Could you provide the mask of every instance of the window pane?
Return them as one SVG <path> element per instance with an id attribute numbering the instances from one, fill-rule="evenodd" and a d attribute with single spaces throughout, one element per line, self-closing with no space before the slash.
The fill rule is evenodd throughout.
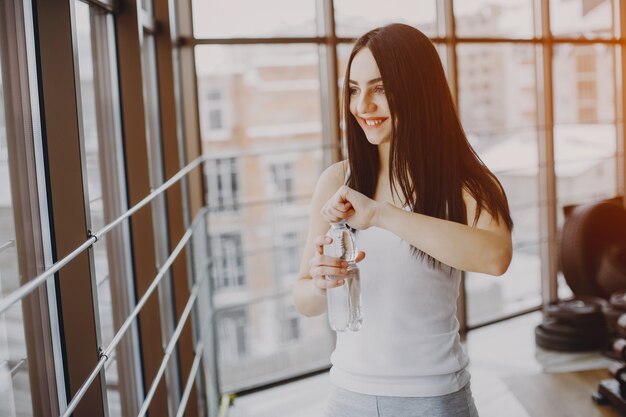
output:
<path id="1" fill-rule="evenodd" d="M 540 304 L 539 208 L 537 181 L 538 153 L 537 149 L 534 62 L 535 49 L 532 45 L 512 44 L 482 45 L 473 44 L 464 44 L 457 47 L 458 53 L 459 105 L 462 122 L 471 143 L 487 166 L 498 178 L 506 191 L 514 224 L 513 239 L 514 251 L 513 260 L 504 278 L 474 273 L 466 273 L 466 291 L 468 295 L 468 324 L 473 325 Z"/>
<path id="2" fill-rule="evenodd" d="M 608 124 L 612 125 L 615 119 L 614 99 L 615 95 L 614 70 L 614 51 L 612 46 L 600 44 L 586 45 L 559 44 L 555 46 L 553 56 L 554 110 L 555 124 Z"/>
<path id="3" fill-rule="evenodd" d="M 359 37 L 370 30 L 391 23 L 404 23 L 416 27 L 429 36 L 436 36 L 437 32 L 436 19 L 437 13 L 435 0 L 410 1 L 404 0 L 393 0 L 385 1 L 383 8 L 378 0 L 335 0 L 334 5 L 337 37 Z"/>
<path id="4" fill-rule="evenodd" d="M 193 0 L 193 21 L 194 36 L 198 38 L 261 37 L 270 37 L 283 36 L 287 37 L 310 36 L 316 36 L 315 9 L 315 0 L 294 1 L 286 0 L 268 0 L 264 1 L 244 0 L 219 1 L 214 0 Z"/>
<path id="5" fill-rule="evenodd" d="M 114 38 L 110 35 L 113 28 L 113 16 L 79 1 L 75 1 L 80 95 L 87 188 L 89 203 L 90 230 L 96 232 L 119 216 L 126 207 L 121 136 L 119 125 L 119 102 L 115 102 L 113 92 L 117 87 L 117 76 L 111 68 L 116 68 Z M 132 274 L 128 259 L 129 254 L 128 225 L 122 224 L 98 240 L 93 247 L 93 255 L 100 329 L 100 344 L 104 349 L 110 344 L 117 330 L 114 321 L 114 310 L 119 314 L 118 323 L 122 320 L 122 316 L 130 310 L 130 306 L 120 304 L 127 297 L 133 301 L 134 293 L 131 288 Z M 133 344 L 133 331 L 128 331 L 105 365 L 108 411 L 109 416 L 121 416 L 121 396 L 136 398 L 134 393 L 121 393 L 118 372 L 129 381 L 122 383 L 134 391 L 137 384 L 130 381 L 136 375 L 132 370 L 121 367 L 133 368 L 133 362 L 139 359 L 138 352 Z M 118 362 L 118 355 L 124 351 L 127 356 Z"/>
<path id="6" fill-rule="evenodd" d="M 164 183 L 163 149 L 159 103 L 159 94 L 155 34 L 146 34 L 143 39 L 142 52 L 142 64 L 145 113 L 146 121 L 146 141 L 151 190 L 155 189 Z M 165 193 L 161 193 L 150 203 L 152 214 L 156 263 L 157 269 L 161 268 L 169 256 L 168 219 Z M 161 322 L 161 328 L 162 344 L 168 344 L 174 332 L 176 315 L 174 311 L 174 300 L 171 275 L 171 269 L 165 273 L 163 281 L 159 284 L 158 293 Z M 177 378 L 179 364 L 177 354 L 169 360 L 164 379 L 167 385 L 169 406 L 172 409 L 176 409 L 180 399 L 180 382 Z"/>
<path id="7" fill-rule="evenodd" d="M 531 38 L 533 34 L 533 13 L 531 0 L 502 0 L 495 2 L 491 0 L 454 1 L 454 8 L 457 37 L 497 37 L 520 38 Z"/>
<path id="8" fill-rule="evenodd" d="M 278 376 L 303 372 L 328 360 L 333 339 L 325 318 L 321 317 L 300 328 L 290 313 L 291 297 L 276 294 L 290 294 L 307 231 L 310 199 L 322 168 L 323 154 L 318 49 L 316 45 L 263 46 L 200 46 L 196 48 L 198 91 L 204 153 L 210 157 L 205 166 L 207 199 L 210 209 L 208 223 L 213 259 L 214 303 L 218 318 L 218 335 L 222 335 L 220 351 L 221 388 L 247 386 L 255 381 L 268 381 Z M 210 129 L 208 109 L 219 109 L 223 116 L 224 128 L 221 132 Z M 249 300 L 270 296 L 271 301 L 255 303 Z M 309 349 L 312 338 L 316 338 L 317 350 Z M 228 311 L 237 310 L 236 317 Z"/>
<path id="9" fill-rule="evenodd" d="M 608 0 L 550 0 L 550 20 L 552 34 L 556 36 L 570 37 L 605 38 L 612 36 L 612 26 L 613 22 L 612 11 L 612 1 Z"/>
<path id="10" fill-rule="evenodd" d="M 555 149 L 555 167 L 557 179 L 558 217 L 559 228 L 564 222 L 563 206 L 591 202 L 617 195 L 617 174 L 615 112 L 614 101 L 615 83 L 613 66 L 614 48 L 608 45 L 576 45 L 564 44 L 555 47 L 553 66 L 555 121 L 554 135 Z"/>
<path id="11" fill-rule="evenodd" d="M 22 305 L 19 301 L 0 316 L 0 416 L 32 415 L 31 396 L 29 379 L 27 351 L 23 324 Z M 21 286 L 16 242 L 15 223 L 12 199 L 4 105 L 5 101 L 3 84 L 0 76 L 0 296 L 6 296 Z M 5 64 L 0 61 L 0 66 Z"/>

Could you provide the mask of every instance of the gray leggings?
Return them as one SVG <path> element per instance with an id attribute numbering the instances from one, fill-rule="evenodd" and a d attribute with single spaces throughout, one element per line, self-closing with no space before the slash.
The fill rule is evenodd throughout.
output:
<path id="1" fill-rule="evenodd" d="M 457 392 L 440 396 L 428 397 L 401 397 L 377 396 L 357 393 L 340 388 L 331 384 L 324 417 L 479 417 L 475 406 L 469 384 Z"/>

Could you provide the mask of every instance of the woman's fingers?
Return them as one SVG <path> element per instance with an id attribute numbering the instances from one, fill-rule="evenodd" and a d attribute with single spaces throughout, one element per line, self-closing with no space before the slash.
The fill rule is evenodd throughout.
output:
<path id="1" fill-rule="evenodd" d="M 338 276 L 342 276 L 347 274 L 347 268 L 318 265 L 313 267 L 310 271 L 312 276 L 316 277 L 333 276 L 337 277 Z"/>
<path id="2" fill-rule="evenodd" d="M 313 277 L 313 281 L 315 286 L 323 290 L 340 286 L 344 284 L 344 280 L 343 279 L 335 280 L 330 280 L 317 277 Z"/>
<path id="3" fill-rule="evenodd" d="M 319 255 L 323 254 L 323 246 L 332 243 L 332 238 L 329 237 L 324 235 L 321 235 L 316 238 L 315 243 L 316 250 Z"/>
<path id="4" fill-rule="evenodd" d="M 341 268 L 345 268 L 348 266 L 348 262 L 344 260 L 337 258 L 325 255 L 319 255 L 313 257 L 310 261 L 310 266 L 325 266 Z"/>
<path id="5" fill-rule="evenodd" d="M 322 211 L 322 214 L 325 219 L 330 222 L 336 222 L 346 218 L 346 213 L 337 209 L 332 206 L 327 208 Z"/>
<path id="6" fill-rule="evenodd" d="M 350 202 L 348 201 L 343 202 L 338 200 L 337 197 L 334 197 L 325 204 L 321 211 L 321 213 L 326 220 L 330 222 L 337 222 L 346 218 L 354 214 L 354 210 Z"/>
<path id="7" fill-rule="evenodd" d="M 356 256 L 355 258 L 355 262 L 357 262 L 357 263 L 361 261 L 365 258 L 366 254 L 366 253 L 362 251 L 358 251 Z"/>

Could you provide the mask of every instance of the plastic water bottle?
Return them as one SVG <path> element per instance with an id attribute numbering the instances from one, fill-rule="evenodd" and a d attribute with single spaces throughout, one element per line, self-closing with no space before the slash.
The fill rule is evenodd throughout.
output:
<path id="1" fill-rule="evenodd" d="M 344 285 L 327 289 L 328 316 L 330 327 L 334 330 L 339 332 L 348 330 L 358 331 L 362 323 L 362 313 L 359 269 L 356 264 L 355 259 L 357 253 L 354 236 L 344 220 L 337 223 L 332 223 L 327 235 L 332 238 L 331 244 L 324 246 L 324 255 L 348 261 L 347 275 L 328 275 L 327 280 L 344 280 Z"/>

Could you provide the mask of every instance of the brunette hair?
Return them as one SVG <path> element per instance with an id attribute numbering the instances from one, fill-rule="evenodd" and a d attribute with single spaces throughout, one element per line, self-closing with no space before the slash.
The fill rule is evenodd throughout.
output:
<path id="1" fill-rule="evenodd" d="M 370 31 L 357 40 L 348 60 L 342 98 L 342 109 L 351 175 L 348 181 L 350 187 L 372 198 L 375 193 L 380 166 L 377 146 L 368 142 L 362 129 L 350 111 L 350 96 L 349 77 L 353 58 L 363 47 L 370 50 L 379 68 L 391 116 L 391 138 L 389 159 L 389 178 L 393 193 L 401 197 L 415 212 L 468 225 L 466 209 L 462 194 L 463 187 L 477 201 L 477 209 L 473 224 L 477 221 L 482 210 L 487 210 L 497 222 L 504 221 L 510 231 L 513 227 L 507 200 L 502 186 L 496 177 L 484 164 L 469 143 L 459 120 L 438 54 L 432 42 L 419 30 L 405 24 L 391 24 Z M 432 267 L 441 267 L 441 263 L 413 246 L 413 254 L 422 259 L 426 257 Z M 396 181 L 402 193 L 396 190 Z"/>

